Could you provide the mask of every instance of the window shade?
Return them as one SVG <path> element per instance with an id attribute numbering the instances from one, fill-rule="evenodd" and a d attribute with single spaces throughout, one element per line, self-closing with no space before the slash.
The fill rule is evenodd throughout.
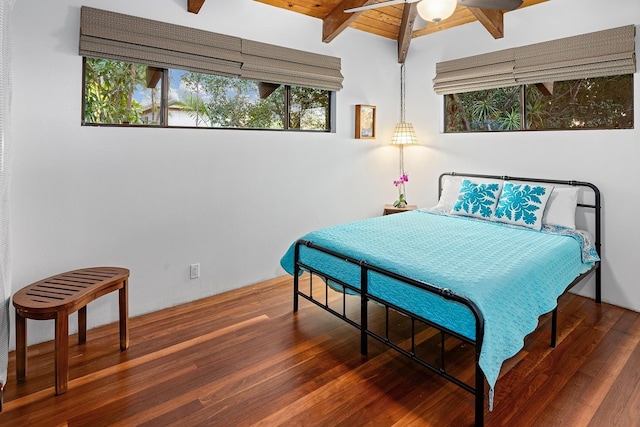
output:
<path id="1" fill-rule="evenodd" d="M 82 6 L 81 11 L 79 55 L 117 60 L 166 68 L 172 68 L 233 77 L 240 77 L 263 82 L 285 84 L 331 90 L 338 90 L 342 88 L 341 60 L 338 58 L 301 51 L 177 25 Z"/>
<path id="2" fill-rule="evenodd" d="M 460 59 L 436 64 L 436 70 L 437 74 L 434 80 L 434 89 L 438 94 L 457 93 L 517 85 L 514 74 L 514 60 L 513 49 L 509 49 Z"/>
<path id="3" fill-rule="evenodd" d="M 248 40 L 242 40 L 242 56 L 243 62 L 241 76 L 248 79 L 310 87 L 331 90 L 338 90 L 342 88 L 341 60 L 338 58 L 301 51 Z"/>
<path id="4" fill-rule="evenodd" d="M 434 80 L 434 90 L 439 94 L 457 93 L 517 85 L 636 73 L 635 48 L 635 25 L 629 25 L 622 27 L 525 46 L 436 64 L 436 76 Z"/>
<path id="5" fill-rule="evenodd" d="M 600 77 L 635 73 L 636 69 L 635 56 L 635 25 L 622 27 L 571 37 L 527 46 L 516 49 L 515 64 L 515 71 L 516 80 L 521 84 L 568 80 L 592 77 Z"/>
<path id="6" fill-rule="evenodd" d="M 197 72 L 221 74 L 227 76 L 239 76 L 241 67 L 241 39 L 237 38 L 176 25 L 140 18 L 83 6 L 81 10 L 80 37 L 79 55 L 138 63 L 164 68 L 176 68 Z"/>

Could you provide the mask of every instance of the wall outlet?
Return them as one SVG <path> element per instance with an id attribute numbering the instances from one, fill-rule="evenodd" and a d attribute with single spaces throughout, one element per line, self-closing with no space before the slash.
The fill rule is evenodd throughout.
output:
<path id="1" fill-rule="evenodd" d="M 190 279 L 195 279 L 200 277 L 200 263 L 190 264 Z"/>

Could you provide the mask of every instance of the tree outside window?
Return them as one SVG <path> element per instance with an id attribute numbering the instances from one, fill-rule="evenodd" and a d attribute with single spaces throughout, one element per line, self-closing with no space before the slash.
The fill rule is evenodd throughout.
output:
<path id="1" fill-rule="evenodd" d="M 330 91 L 310 88 L 259 82 L 233 77 L 228 77 L 178 70 L 160 70 L 152 67 L 102 59 L 85 58 L 84 111 L 84 124 L 147 125 L 252 129 L 272 129 L 326 131 L 330 130 Z M 167 73 L 168 88 L 163 87 L 162 78 L 154 78 L 158 72 Z M 166 92 L 166 106 L 160 103 Z M 164 112 L 166 108 L 167 123 L 163 123 Z"/>
<path id="2" fill-rule="evenodd" d="M 633 129 L 633 75 L 621 75 L 617 76 L 580 79 L 543 84 L 509 87 L 445 95 L 445 133 L 495 131 L 578 129 Z"/>

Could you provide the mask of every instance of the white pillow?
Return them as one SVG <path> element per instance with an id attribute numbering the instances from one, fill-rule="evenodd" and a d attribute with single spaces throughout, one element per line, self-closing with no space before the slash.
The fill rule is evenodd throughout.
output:
<path id="1" fill-rule="evenodd" d="M 469 179 L 464 179 L 459 190 L 457 200 L 450 213 L 453 215 L 458 215 L 469 216 L 482 219 L 491 220 L 497 205 L 503 185 L 501 181 L 490 183 L 480 183 L 472 181 Z"/>
<path id="2" fill-rule="evenodd" d="M 443 178 L 441 195 L 437 205 L 432 208 L 434 210 L 440 210 L 444 212 L 449 213 L 452 209 L 457 200 L 458 194 L 461 184 L 461 177 L 444 176 Z"/>
<path id="3" fill-rule="evenodd" d="M 463 179 L 466 179 L 462 176 L 456 175 L 457 176 L 445 175 L 442 181 L 442 192 L 437 205 L 431 208 L 431 210 L 443 212 L 449 214 L 458 200 L 458 194 L 460 190 Z M 481 178 L 474 178 L 474 181 L 478 183 L 500 183 L 503 181 L 499 179 Z"/>
<path id="4" fill-rule="evenodd" d="M 542 222 L 543 214 L 549 198 L 554 188 L 554 185 L 541 185 L 537 183 L 516 183 L 509 181 L 505 181 L 494 215 L 493 220 L 509 224 L 518 225 L 538 230 L 542 229 Z"/>
<path id="5" fill-rule="evenodd" d="M 555 187 L 550 196 L 542 220 L 543 225 L 555 225 L 575 229 L 575 217 L 579 188 L 577 187 Z"/>

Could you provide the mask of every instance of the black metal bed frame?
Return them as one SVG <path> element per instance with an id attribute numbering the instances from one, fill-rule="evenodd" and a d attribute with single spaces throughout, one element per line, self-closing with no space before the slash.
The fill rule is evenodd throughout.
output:
<path id="1" fill-rule="evenodd" d="M 336 316 L 360 330 L 361 342 L 361 354 L 366 356 L 368 352 L 368 337 L 372 337 L 397 351 L 474 395 L 475 401 L 475 426 L 484 426 L 485 377 L 479 365 L 479 361 L 484 335 L 484 317 L 474 302 L 449 290 L 439 288 L 427 283 L 410 278 L 328 249 L 305 240 L 298 240 L 295 245 L 294 266 L 294 288 L 293 311 L 298 312 L 298 296 L 302 297 Z M 470 339 L 444 327 L 370 294 L 368 289 L 369 275 L 372 272 L 437 295 L 466 306 L 475 318 L 475 340 Z M 593 203 L 578 203 L 579 207 L 594 209 L 595 218 L 594 233 L 596 251 L 601 256 L 601 211 L 600 190 L 594 185 L 587 182 L 528 178 L 507 176 L 472 174 L 450 172 L 441 174 L 439 178 L 439 197 L 442 192 L 442 181 L 444 176 L 451 176 L 555 184 L 588 188 L 593 191 Z M 448 373 L 445 364 L 445 335 L 450 335 L 475 347 L 475 387 Z M 320 271 L 300 261 L 299 252 L 302 245 L 361 267 L 359 288 L 352 284 L 346 283 L 326 272 Z M 432 327 L 440 331 L 441 339 L 440 365 L 436 365 L 418 356 L 415 350 L 415 331 L 414 326 L 416 320 Z M 411 321 L 411 351 L 404 349 L 389 339 L 389 313 L 390 309 L 409 317 Z M 368 328 L 368 304 L 369 300 L 382 305 L 386 310 L 385 337 Z M 565 288 L 565 292 L 595 271 L 595 301 L 601 303 L 601 262 L 597 262 L 593 268 L 579 276 Z M 360 297 L 360 323 L 346 315 L 346 298 L 347 290 Z M 342 313 L 330 307 L 328 297 L 329 282 L 333 282 L 344 289 L 342 300 Z M 321 276 L 325 283 L 325 301 L 315 300 L 313 294 L 313 275 Z M 557 327 L 557 304 L 552 313 L 551 336 L 551 346 L 556 347 Z M 308 272 L 311 276 L 308 294 L 300 290 L 299 278 L 302 271 Z"/>

